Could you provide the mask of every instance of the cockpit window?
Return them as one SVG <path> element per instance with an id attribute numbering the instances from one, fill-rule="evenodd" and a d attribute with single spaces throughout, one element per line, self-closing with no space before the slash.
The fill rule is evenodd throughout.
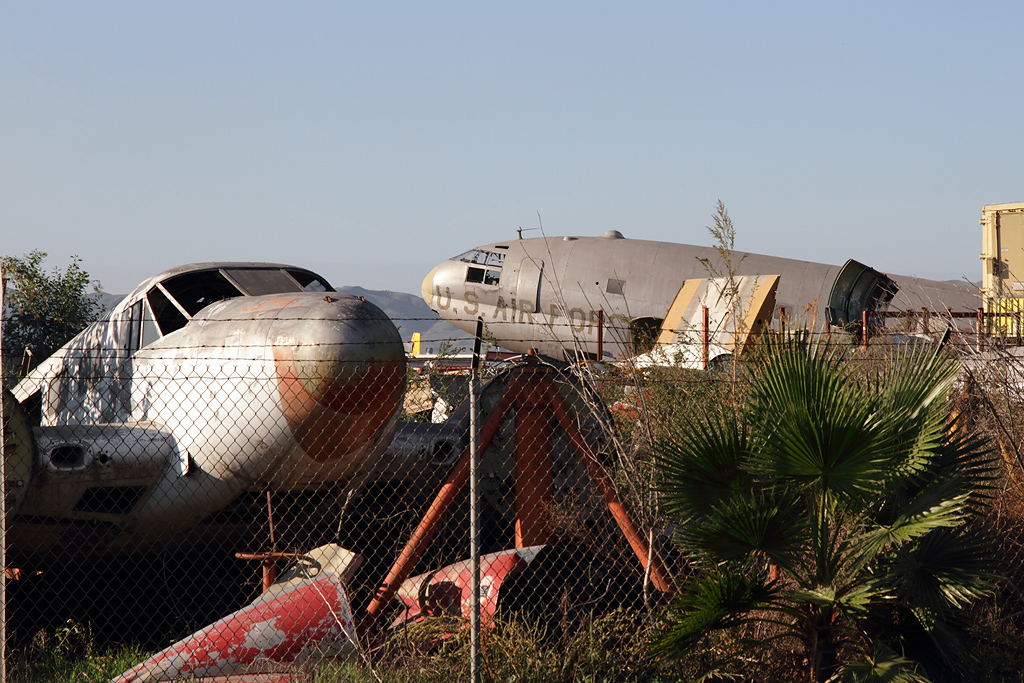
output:
<path id="1" fill-rule="evenodd" d="M 491 252 L 477 249 L 468 251 L 450 260 L 452 260 L 499 269 L 502 267 L 506 254 L 498 252 Z M 484 280 L 472 280 L 479 283 Z"/>
<path id="2" fill-rule="evenodd" d="M 502 271 L 498 270 L 485 269 L 471 266 L 467 268 L 466 282 L 471 283 L 480 283 L 488 285 L 498 285 Z"/>
<path id="3" fill-rule="evenodd" d="M 285 271 L 277 269 L 262 269 L 251 268 L 247 269 L 226 269 L 227 275 L 247 293 L 253 296 L 301 291 L 303 289 Z"/>
<path id="4" fill-rule="evenodd" d="M 305 291 L 311 292 L 334 291 L 336 290 L 325 280 L 309 271 L 294 269 L 286 271 L 303 287 Z"/>
<path id="5" fill-rule="evenodd" d="M 163 286 L 172 297 L 187 311 L 190 316 L 194 316 L 205 307 L 218 301 L 242 296 L 243 292 L 225 278 L 219 271 L 212 270 L 185 273 L 168 279 L 162 282 Z"/>
<path id="6" fill-rule="evenodd" d="M 467 263 L 483 265 L 486 263 L 488 252 L 480 250 L 471 250 L 453 258 L 452 260 L 462 261 Z"/>
<path id="7" fill-rule="evenodd" d="M 161 334 L 166 335 L 185 326 L 188 320 L 158 287 L 153 287 L 147 294 L 147 298 Z"/>

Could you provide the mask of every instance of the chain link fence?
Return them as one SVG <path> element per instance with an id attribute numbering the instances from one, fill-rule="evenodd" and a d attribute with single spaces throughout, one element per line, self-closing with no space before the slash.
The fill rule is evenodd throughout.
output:
<path id="1" fill-rule="evenodd" d="M 160 336 L 160 319 L 109 318 L 4 392 L 8 676 L 13 680 L 45 680 L 39 665 L 48 659 L 87 659 L 117 682 L 191 679 L 244 674 L 251 680 L 415 680 L 410 672 L 433 671 L 422 680 L 469 679 L 474 654 L 489 679 L 507 678 L 547 657 L 564 681 L 590 670 L 616 680 L 649 680 L 660 666 L 650 654 L 660 612 L 687 568 L 672 545 L 672 529 L 659 506 L 654 450 L 683 414 L 711 414 L 743 400 L 749 357 L 724 359 L 705 370 L 683 365 L 565 364 L 528 356 L 484 363 L 478 385 L 464 354 L 451 349 L 428 360 L 409 356 L 391 320 L 362 300 L 329 293 L 247 311 L 244 297 L 216 305 L 199 326 Z M 1004 615 L 1021 611 L 1024 556 L 1020 401 L 1024 368 L 1016 347 L 981 334 L 950 317 L 954 332 L 947 342 L 966 367 L 956 407 L 999 444 L 1005 466 L 992 514 L 1007 566 L 999 603 Z M 847 332 L 780 328 L 765 332 L 832 344 L 862 362 L 865 381 L 897 348 L 938 341 L 937 333 L 906 326 Z M 474 611 L 470 480 L 476 459 L 478 587 L 482 650 L 474 653 L 468 626 Z M 707 364 L 707 339 L 694 338 L 691 356 Z M 4 368 L 21 368 L 22 358 L 4 357 Z"/>

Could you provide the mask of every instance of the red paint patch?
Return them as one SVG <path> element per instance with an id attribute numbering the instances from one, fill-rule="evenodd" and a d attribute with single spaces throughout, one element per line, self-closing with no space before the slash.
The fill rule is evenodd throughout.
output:
<path id="1" fill-rule="evenodd" d="M 294 662 L 299 654 L 311 647 L 329 647 L 355 635 L 347 599 L 339 582 L 330 575 L 308 582 L 242 609 L 182 640 L 118 677 L 111 683 L 138 683 L 204 676 L 221 676 L 245 672 L 247 666 L 263 660 L 286 664 Z"/>
<path id="2" fill-rule="evenodd" d="M 250 312 L 272 310 L 281 309 L 295 301 L 297 297 L 292 297 L 290 298 L 282 298 L 265 301 L 259 304 L 252 306 L 245 307 L 241 310 L 246 313 Z"/>
<path id="3" fill-rule="evenodd" d="M 288 425 L 303 451 L 318 463 L 339 459 L 358 450 L 373 440 L 379 429 L 384 426 L 399 407 L 404 387 L 404 373 L 400 361 L 375 361 L 364 364 L 350 377 L 340 381 L 333 377 L 321 378 L 313 395 L 308 391 L 296 371 L 293 349 L 286 347 L 273 347 L 282 410 Z"/>

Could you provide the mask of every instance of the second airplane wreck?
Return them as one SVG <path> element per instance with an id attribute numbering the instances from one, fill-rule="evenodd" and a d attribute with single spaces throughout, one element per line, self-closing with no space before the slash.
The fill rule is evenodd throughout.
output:
<path id="1" fill-rule="evenodd" d="M 549 237 L 503 241 L 474 248 L 437 265 L 424 279 L 420 295 L 435 312 L 462 329 L 471 333 L 480 317 L 497 345 L 522 353 L 533 347 L 541 354 L 561 360 L 589 359 L 620 360 L 648 350 L 663 332 L 671 307 L 689 280 L 706 280 L 726 272 L 720 253 L 714 248 L 625 238 L 614 230 L 597 237 Z M 809 326 L 858 324 L 864 311 L 904 310 L 973 311 L 981 304 L 977 290 L 969 285 L 884 274 L 851 259 L 843 267 L 736 251 L 734 276 L 766 279 L 779 276 L 774 307 L 750 324 L 767 325 L 780 314 Z"/>

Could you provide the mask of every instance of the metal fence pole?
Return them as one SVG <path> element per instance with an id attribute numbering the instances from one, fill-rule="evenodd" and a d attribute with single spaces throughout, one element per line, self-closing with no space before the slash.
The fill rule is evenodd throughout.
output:
<path id="1" fill-rule="evenodd" d="M 3 401 L 0 399 L 0 467 L 2 467 L 2 490 L 0 490 L 0 567 L 3 572 L 0 576 L 0 681 L 7 681 L 6 654 L 6 506 L 6 492 L 7 488 L 6 475 L 6 435 L 3 426 L 8 418 L 3 409 Z M 0 389 L 3 389 L 3 345 L 2 341 L 4 328 L 3 323 L 3 314 L 5 303 L 6 278 L 4 276 L 2 265 L 0 265 Z"/>
<path id="2" fill-rule="evenodd" d="M 978 308 L 976 311 L 976 348 L 978 352 L 984 351 L 984 335 L 985 331 L 984 327 L 985 323 L 985 318 L 983 308 Z"/>
<path id="3" fill-rule="evenodd" d="M 706 370 L 709 360 L 709 314 L 707 306 L 702 306 L 702 369 Z"/>
<path id="4" fill-rule="evenodd" d="M 471 564 L 470 665 L 470 683 L 481 683 L 480 570 L 480 489 L 478 485 L 479 462 L 477 426 L 477 385 L 483 323 L 482 318 L 478 318 L 474 343 L 474 349 L 469 378 L 470 448 L 470 472 L 469 476 L 470 500 L 470 546 Z"/>

